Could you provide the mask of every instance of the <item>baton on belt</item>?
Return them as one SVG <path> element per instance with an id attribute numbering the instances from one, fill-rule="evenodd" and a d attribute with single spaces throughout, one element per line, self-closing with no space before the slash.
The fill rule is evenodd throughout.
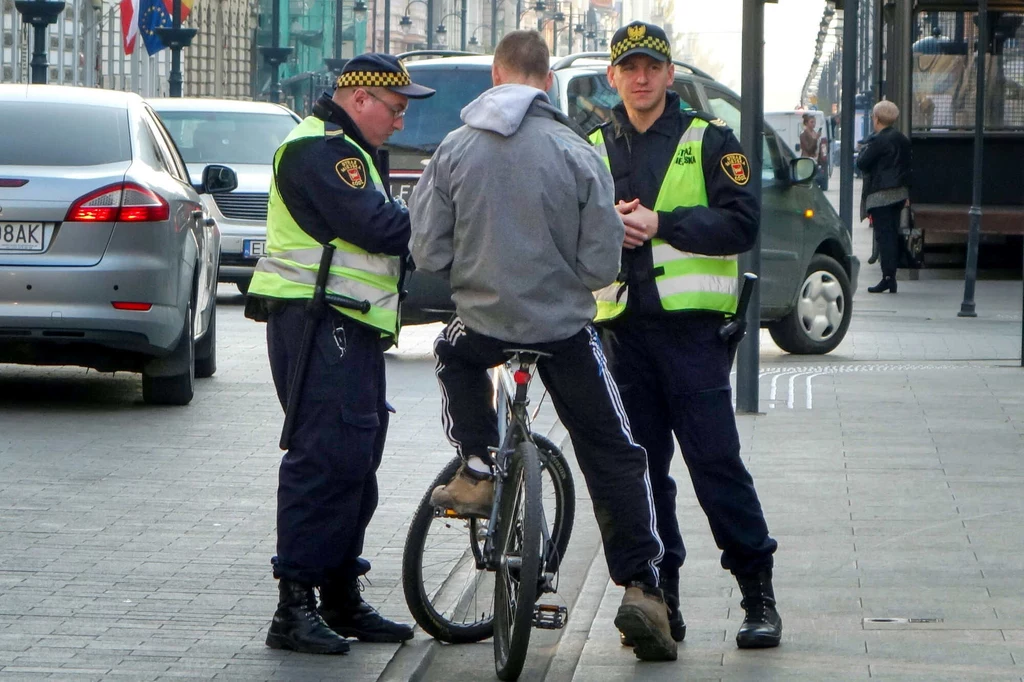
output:
<path id="1" fill-rule="evenodd" d="M 323 248 L 321 259 L 317 273 L 313 296 L 306 306 L 306 317 L 300 349 L 291 383 L 285 408 L 285 418 L 279 445 L 280 449 L 287 451 L 294 422 L 299 406 L 317 326 L 327 309 L 327 304 L 360 311 L 365 314 L 371 309 L 370 301 L 360 301 L 344 296 L 327 293 L 326 287 L 335 246 L 327 243 Z"/>
<path id="2" fill-rule="evenodd" d="M 730 344 L 731 349 L 735 348 L 745 335 L 747 326 L 746 315 L 749 301 L 758 278 L 754 273 L 744 273 L 736 312 L 720 327 L 717 333 L 721 340 Z"/>

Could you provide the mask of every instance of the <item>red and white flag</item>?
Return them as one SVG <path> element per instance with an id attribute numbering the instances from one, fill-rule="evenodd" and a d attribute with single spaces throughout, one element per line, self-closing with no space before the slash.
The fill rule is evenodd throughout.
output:
<path id="1" fill-rule="evenodd" d="M 122 31 L 124 49 L 125 55 L 131 55 L 134 51 L 139 30 L 138 23 L 139 0 L 120 0 L 121 27 Z"/>

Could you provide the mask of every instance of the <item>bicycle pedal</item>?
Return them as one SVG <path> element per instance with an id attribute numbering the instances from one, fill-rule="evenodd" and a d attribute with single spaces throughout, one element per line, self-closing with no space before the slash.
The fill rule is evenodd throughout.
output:
<path id="1" fill-rule="evenodd" d="M 565 627 L 568 617 L 568 612 L 566 606 L 561 606 L 549 604 L 537 604 L 534 609 L 533 626 L 539 629 L 561 629 Z"/>

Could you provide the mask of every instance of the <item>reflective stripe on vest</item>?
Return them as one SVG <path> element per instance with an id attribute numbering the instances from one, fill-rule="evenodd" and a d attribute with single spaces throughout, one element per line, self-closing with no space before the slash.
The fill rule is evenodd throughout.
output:
<path id="1" fill-rule="evenodd" d="M 651 240 L 654 278 L 662 308 L 667 311 L 706 310 L 731 314 L 735 312 L 738 300 L 738 260 L 736 255 L 710 256 L 677 250 L 665 241 L 656 237 Z M 702 141 L 709 122 L 695 117 L 680 139 L 659 191 L 653 210 L 657 212 L 670 212 L 676 208 L 708 205 L 702 162 Z M 625 283 L 617 282 L 595 293 L 598 310 L 595 321 L 603 321 L 617 317 L 625 310 L 628 293 Z M 610 169 L 610 161 L 602 132 L 598 129 L 590 138 Z"/>
<path id="2" fill-rule="evenodd" d="M 258 261 L 248 293 L 282 299 L 307 299 L 312 298 L 323 247 L 299 226 L 283 202 L 276 183 L 279 162 L 287 145 L 302 139 L 326 136 L 324 121 L 315 117 L 308 117 L 290 133 L 276 152 L 268 205 L 267 228 L 267 255 Z M 335 239 L 331 242 L 336 248 L 331 263 L 327 283 L 327 291 L 361 301 L 369 301 L 372 308 L 365 314 L 346 308 L 336 308 L 340 313 L 373 327 L 388 335 L 398 335 L 398 311 L 399 304 L 398 285 L 402 261 L 397 257 L 372 254 L 344 240 Z M 374 189 L 389 201 L 378 171 L 368 153 L 349 138 L 349 142 L 359 151 Z"/>

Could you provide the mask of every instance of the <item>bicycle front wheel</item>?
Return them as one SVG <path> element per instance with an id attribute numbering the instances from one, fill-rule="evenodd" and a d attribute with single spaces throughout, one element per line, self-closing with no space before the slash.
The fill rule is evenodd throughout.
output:
<path id="1" fill-rule="evenodd" d="M 543 539 L 542 530 L 541 472 L 537 446 L 530 442 L 518 444 L 503 490 L 498 523 L 498 566 L 495 581 L 494 651 L 497 676 L 502 680 L 514 680 L 519 677 L 524 664 L 534 619 L 534 609 L 538 594 Z"/>

